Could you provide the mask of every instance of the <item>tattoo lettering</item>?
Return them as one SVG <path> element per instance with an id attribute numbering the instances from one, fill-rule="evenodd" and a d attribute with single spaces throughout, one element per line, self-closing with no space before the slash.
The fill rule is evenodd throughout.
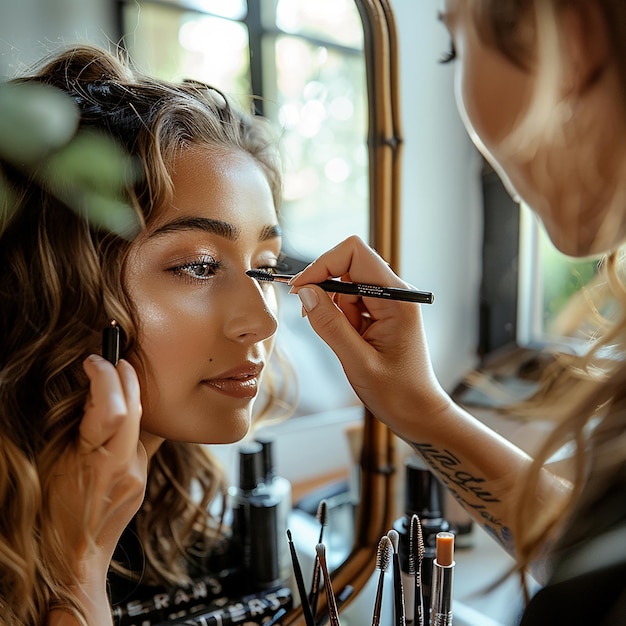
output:
<path id="1" fill-rule="evenodd" d="M 488 505 L 502 501 L 485 487 L 486 479 L 478 477 L 462 468 L 462 461 L 448 450 L 435 448 L 432 444 L 424 443 L 411 443 L 415 449 L 433 469 L 455 498 L 463 506 L 469 510 L 473 510 L 484 521 L 482 525 L 484 529 L 503 545 L 509 552 L 513 553 L 514 542 L 512 534 L 509 528 L 503 525 L 502 521 L 490 512 Z"/>
<path id="2" fill-rule="evenodd" d="M 426 461 L 436 469 L 441 478 L 448 487 L 454 491 L 458 490 L 466 494 L 471 494 L 478 498 L 481 502 L 489 502 L 496 503 L 501 501 L 484 487 L 485 479 L 477 477 L 470 473 L 460 469 L 461 461 L 448 450 L 438 450 L 430 444 L 422 443 L 413 443 L 416 450 L 423 456 Z M 467 502 L 466 497 L 461 498 Z"/>

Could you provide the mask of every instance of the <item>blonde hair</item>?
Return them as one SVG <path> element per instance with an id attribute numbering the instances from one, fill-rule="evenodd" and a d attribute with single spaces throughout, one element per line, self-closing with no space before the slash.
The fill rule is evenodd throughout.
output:
<path id="1" fill-rule="evenodd" d="M 538 452 L 525 480 L 519 479 L 514 520 L 511 529 L 515 538 L 517 566 L 526 591 L 524 572 L 537 560 L 572 545 L 580 538 L 577 527 L 570 526 L 572 519 L 582 528 L 594 515 L 593 508 L 616 480 L 624 481 L 624 468 L 626 464 L 626 365 L 623 361 L 626 344 L 626 288 L 621 276 L 621 251 L 614 251 L 605 259 L 601 269 L 605 285 L 617 304 L 610 319 L 601 318 L 598 308 L 590 301 L 589 313 L 595 330 L 588 351 L 581 355 L 558 355 L 544 371 L 539 390 L 529 400 L 509 406 L 508 411 L 517 418 L 551 420 L 555 426 Z M 536 67 L 538 73 L 537 94 L 509 141 L 516 150 L 527 150 L 531 155 L 535 140 L 553 131 L 553 112 L 558 104 L 557 79 L 564 70 L 560 49 L 559 13 L 569 5 L 575 5 L 578 0 L 475 0 L 472 5 L 478 30 L 484 42 L 496 47 L 520 67 Z M 541 515 L 538 506 L 545 507 L 550 503 L 537 503 L 536 490 L 540 475 L 552 455 L 566 444 L 574 443 L 572 491 L 568 502 L 552 511 L 549 516 Z M 596 0 L 610 34 L 610 49 L 620 69 L 622 94 L 626 94 L 626 4 L 621 0 Z M 532 24 L 530 32 L 519 27 Z M 626 210 L 620 195 L 621 211 Z M 626 98 L 622 99 L 626 115 Z"/>
<path id="2" fill-rule="evenodd" d="M 12 190 L 5 198 L 4 215 L 0 236 L 0 404 L 0 604 L 3 624 L 41 625 L 51 605 L 66 607 L 82 620 L 70 590 L 58 581 L 68 579 L 69 568 L 47 512 L 49 478 L 65 449 L 75 440 L 89 386 L 81 364 L 90 353 L 99 352 L 102 328 L 114 317 L 124 330 L 123 354 L 133 353 L 142 364 L 132 302 L 121 281 L 131 241 L 91 223 L 17 169 L 7 166 L 3 169 Z M 89 46 L 77 46 L 51 59 L 32 75 L 18 79 L 18 83 L 43 83 L 58 88 L 72 99 L 80 113 L 80 130 L 97 131 L 115 139 L 141 165 L 142 175 L 127 185 L 127 201 L 140 228 L 151 222 L 154 208 L 163 205 L 173 192 L 170 174 L 175 156 L 189 145 L 206 145 L 249 154 L 260 165 L 269 182 L 277 211 L 281 201 L 281 170 L 275 140 L 264 119 L 236 110 L 221 92 L 200 83 L 169 84 L 134 73 L 126 58 Z M 227 488 L 222 470 L 205 446 L 166 441 L 151 461 L 145 501 L 135 519 L 135 530 L 146 552 L 142 580 L 149 583 L 185 582 L 190 559 L 210 550 L 223 533 L 221 519 L 209 513 L 209 503 Z M 264 414 L 276 415 L 277 407 L 284 412 L 284 392 L 290 373 L 283 374 L 271 387 Z"/>

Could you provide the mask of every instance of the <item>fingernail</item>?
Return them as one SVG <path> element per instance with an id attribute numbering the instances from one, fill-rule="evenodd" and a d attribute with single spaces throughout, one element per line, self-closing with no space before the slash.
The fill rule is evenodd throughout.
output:
<path id="1" fill-rule="evenodd" d="M 309 288 L 301 288 L 297 294 L 307 312 L 311 311 L 317 306 L 319 302 L 317 293 L 313 289 Z"/>

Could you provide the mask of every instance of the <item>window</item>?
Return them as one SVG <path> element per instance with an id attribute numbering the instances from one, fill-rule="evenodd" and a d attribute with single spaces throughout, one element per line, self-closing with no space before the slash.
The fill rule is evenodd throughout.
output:
<path id="1" fill-rule="evenodd" d="M 520 230 L 518 335 L 522 344 L 529 343 L 583 345 L 589 338 L 581 324 L 591 311 L 591 302 L 599 307 L 598 311 L 603 315 L 610 314 L 611 300 L 603 285 L 597 280 L 600 257 L 577 259 L 565 256 L 554 247 L 540 223 L 528 207 L 522 205 L 520 215 Z"/>
<path id="2" fill-rule="evenodd" d="M 362 24 L 354 0 L 121 0 L 121 20 L 125 46 L 139 69 L 165 80 L 195 79 L 214 85 L 247 108 L 269 117 L 279 129 L 285 172 L 284 202 L 281 211 L 285 254 L 308 262 L 352 233 L 369 239 L 369 197 L 367 135 L 368 113 Z M 295 365 L 300 379 L 299 413 L 309 414 L 358 404 L 335 357 L 301 319 L 299 299 L 285 296 L 281 304 L 281 342 Z"/>

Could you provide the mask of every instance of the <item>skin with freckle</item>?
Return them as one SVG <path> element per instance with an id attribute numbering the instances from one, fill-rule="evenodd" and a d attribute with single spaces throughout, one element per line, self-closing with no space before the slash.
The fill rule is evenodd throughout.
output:
<path id="1" fill-rule="evenodd" d="M 272 266 L 280 251 L 280 239 L 262 240 L 263 229 L 278 223 L 268 180 L 250 156 L 200 146 L 187 150 L 175 162 L 173 175 L 174 193 L 171 203 L 159 209 L 153 222 L 134 244 L 127 266 L 126 285 L 140 319 L 140 358 L 145 364 L 142 430 L 142 440 L 158 438 L 184 441 L 226 443 L 240 440 L 249 431 L 252 403 L 258 391 L 264 367 L 269 359 L 277 326 L 275 292 L 271 285 L 263 286 L 246 276 L 245 269 Z M 193 228 L 168 229 L 168 224 L 182 218 L 208 218 L 228 224 L 239 233 L 235 239 Z M 203 279 L 193 277 L 194 267 L 184 272 L 173 269 L 198 260 L 219 261 L 220 268 Z M 177 414 L 185 415 L 185 420 L 173 419 Z"/>

